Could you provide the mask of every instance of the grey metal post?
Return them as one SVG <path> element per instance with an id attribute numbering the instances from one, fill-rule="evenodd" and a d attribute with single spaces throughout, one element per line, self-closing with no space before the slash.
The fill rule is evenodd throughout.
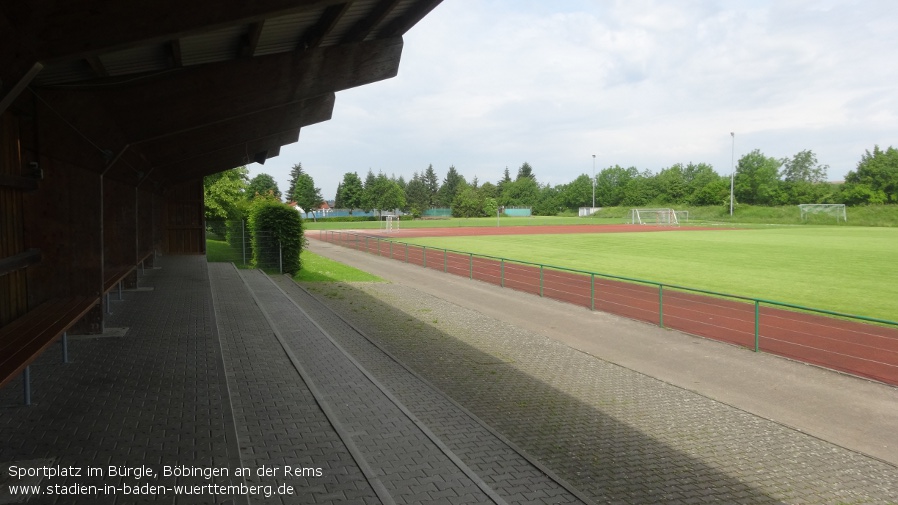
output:
<path id="1" fill-rule="evenodd" d="M 68 355 L 67 338 L 67 332 L 64 332 L 62 338 L 62 351 L 63 363 L 69 363 Z"/>
<path id="2" fill-rule="evenodd" d="M 23 372 L 24 401 L 25 406 L 31 406 L 31 398 L 30 375 L 30 366 L 26 366 Z"/>
<path id="3" fill-rule="evenodd" d="M 241 239 L 243 259 L 243 264 L 245 267 L 246 263 L 246 251 L 245 228 L 245 221 L 241 219 Z"/>
<path id="4" fill-rule="evenodd" d="M 279 270 L 280 274 L 283 274 L 283 265 L 282 246 L 281 241 L 279 241 Z"/>

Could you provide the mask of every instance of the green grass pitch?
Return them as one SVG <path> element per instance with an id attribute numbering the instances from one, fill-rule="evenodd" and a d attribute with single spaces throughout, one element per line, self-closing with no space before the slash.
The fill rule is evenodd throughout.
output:
<path id="1" fill-rule="evenodd" d="M 523 235 L 408 239 L 411 243 L 627 277 L 683 286 L 895 321 L 898 317 L 898 272 L 896 268 L 898 228 L 808 227 L 804 226 L 738 230 L 552 235 Z"/>

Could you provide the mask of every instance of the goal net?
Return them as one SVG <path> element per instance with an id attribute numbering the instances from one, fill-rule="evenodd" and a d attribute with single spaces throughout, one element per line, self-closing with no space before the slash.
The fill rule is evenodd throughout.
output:
<path id="1" fill-rule="evenodd" d="M 382 229 L 385 231 L 394 231 L 399 229 L 399 215 L 384 215 L 382 222 Z"/>
<path id="2" fill-rule="evenodd" d="M 821 214 L 833 216 L 838 223 L 841 220 L 847 222 L 847 212 L 844 204 L 800 204 L 799 207 L 802 221 L 806 221 L 811 214 Z"/>
<path id="3" fill-rule="evenodd" d="M 658 208 L 656 209 L 631 209 L 629 216 L 629 224 L 638 224 L 671 225 L 680 225 L 676 211 L 670 208 Z"/>

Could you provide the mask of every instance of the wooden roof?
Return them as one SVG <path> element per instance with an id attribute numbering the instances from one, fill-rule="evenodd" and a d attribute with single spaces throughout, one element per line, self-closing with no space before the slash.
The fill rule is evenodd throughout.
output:
<path id="1" fill-rule="evenodd" d="M 32 0 L 0 3 L 0 113 L 24 101 L 35 107 L 45 107 L 67 124 L 90 149 L 61 142 L 53 147 L 58 155 L 82 156 L 81 166 L 130 183 L 154 182 L 159 188 L 277 155 L 281 146 L 297 141 L 301 127 L 330 119 L 335 99 L 335 92 L 393 77 L 398 72 L 403 34 L 439 4 L 441 0 L 209 0 L 134 2 Z"/>

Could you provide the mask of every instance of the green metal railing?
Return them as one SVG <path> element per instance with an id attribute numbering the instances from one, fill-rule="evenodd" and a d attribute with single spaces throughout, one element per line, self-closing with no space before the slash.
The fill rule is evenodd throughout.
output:
<path id="1" fill-rule="evenodd" d="M 498 264 L 498 278 L 496 284 L 502 287 L 508 287 L 509 271 L 512 265 L 532 268 L 532 275 L 520 270 L 514 270 L 520 276 L 514 281 L 524 282 L 520 279 L 527 275 L 538 276 L 538 294 L 542 297 L 546 297 L 546 279 L 549 272 L 557 272 L 575 274 L 570 278 L 584 276 L 588 278 L 589 286 L 589 309 L 595 311 L 600 293 L 596 284 L 596 278 L 617 282 L 623 285 L 641 285 L 657 290 L 656 324 L 661 327 L 667 327 L 666 317 L 666 298 L 670 297 L 670 292 L 700 295 L 709 299 L 720 299 L 738 302 L 740 313 L 743 306 L 746 310 L 744 322 L 748 324 L 748 317 L 753 318 L 753 345 L 748 346 L 756 352 L 762 351 L 761 339 L 762 325 L 762 305 L 778 309 L 787 314 L 776 313 L 776 319 L 788 318 L 792 325 L 766 326 L 782 333 L 787 329 L 796 335 L 802 334 L 793 327 L 808 324 L 797 317 L 801 312 L 823 316 L 824 324 L 831 328 L 842 328 L 837 325 L 838 318 L 856 323 L 873 324 L 887 327 L 892 331 L 898 329 L 898 322 L 879 318 L 850 314 L 760 298 L 750 297 L 629 277 L 577 269 L 456 250 L 423 246 L 382 238 L 348 232 L 322 230 L 318 236 L 324 240 L 361 249 L 364 242 L 364 250 L 382 255 L 382 244 L 388 241 L 390 257 L 396 259 L 393 252 L 395 246 L 404 246 L 404 262 L 410 262 L 410 249 L 418 248 L 421 252 L 421 266 L 428 268 L 428 255 L 443 253 L 442 272 L 450 272 L 450 256 L 467 259 L 467 278 L 476 279 L 475 258 L 487 260 Z M 834 365 L 830 365 L 834 368 L 872 377 L 898 385 L 898 363 L 880 363 L 883 359 L 877 354 L 862 356 L 849 355 L 850 357 L 889 367 L 886 379 L 866 372 L 861 372 Z M 740 320 L 735 303 L 731 308 L 719 304 L 714 307 L 719 315 L 721 311 L 731 311 L 725 317 Z M 673 324 L 673 328 L 680 329 L 685 325 L 682 321 L 692 322 L 692 328 L 706 323 L 688 319 L 681 315 L 676 317 L 681 323 Z M 772 342 L 780 342 L 799 348 L 807 344 L 764 336 Z M 819 347 L 812 348 L 838 356 L 845 356 L 839 351 L 824 347 L 830 344 L 821 343 Z M 554 291 L 572 296 L 583 297 L 583 293 L 563 292 L 556 288 L 558 284 L 565 285 L 556 277 L 556 285 L 551 286 Z M 643 306 L 619 304 L 634 310 L 645 310 Z M 898 348 L 898 332 L 895 337 L 888 335 L 888 339 L 895 339 L 896 343 L 888 346 Z M 743 331 L 724 327 L 721 332 L 727 331 L 732 334 Z M 845 330 L 861 336 L 867 332 L 853 329 Z M 457 270 L 460 276 L 463 268 L 457 262 L 452 269 Z M 732 342 L 723 335 L 714 336 L 703 335 Z M 875 351 L 881 349 L 863 344 Z M 557 295 L 552 298 L 566 299 Z M 485 275 L 480 280 L 487 280 Z M 683 313 L 683 306 L 678 308 Z M 816 321 L 812 324 L 822 324 Z M 833 358 L 837 363 L 839 358 Z M 490 278 L 495 279 L 494 273 Z M 430 268 L 436 267 L 432 263 Z"/>
<path id="2" fill-rule="evenodd" d="M 591 287 L 591 307 L 594 311 L 595 293 L 595 277 L 657 287 L 659 312 L 662 316 L 658 325 L 663 327 L 663 292 L 665 288 L 680 291 L 754 303 L 756 314 L 761 304 L 797 310 L 870 323 L 898 327 L 898 321 L 894 321 L 804 306 L 796 304 L 714 291 L 648 280 L 539 263 L 444 248 L 435 248 L 430 245 L 429 250 L 442 252 L 444 256 L 443 272 L 448 272 L 448 253 L 469 257 L 469 277 L 473 279 L 473 258 L 475 257 L 496 261 L 500 263 L 500 285 L 504 287 L 505 267 L 506 262 L 539 268 L 539 295 L 544 296 L 545 269 L 589 276 Z M 319 237 L 326 235 L 354 235 L 358 244 L 358 237 L 364 237 L 366 251 L 370 251 L 369 239 L 377 241 L 376 251 L 380 252 L 380 243 L 387 241 L 390 245 L 390 256 L 394 243 L 405 246 L 405 262 L 409 262 L 409 246 L 422 248 L 422 266 L 427 269 L 427 254 L 428 246 L 419 245 L 350 232 L 327 230 L 319 230 Z M 334 240 L 327 240 L 331 242 L 341 242 Z"/>

